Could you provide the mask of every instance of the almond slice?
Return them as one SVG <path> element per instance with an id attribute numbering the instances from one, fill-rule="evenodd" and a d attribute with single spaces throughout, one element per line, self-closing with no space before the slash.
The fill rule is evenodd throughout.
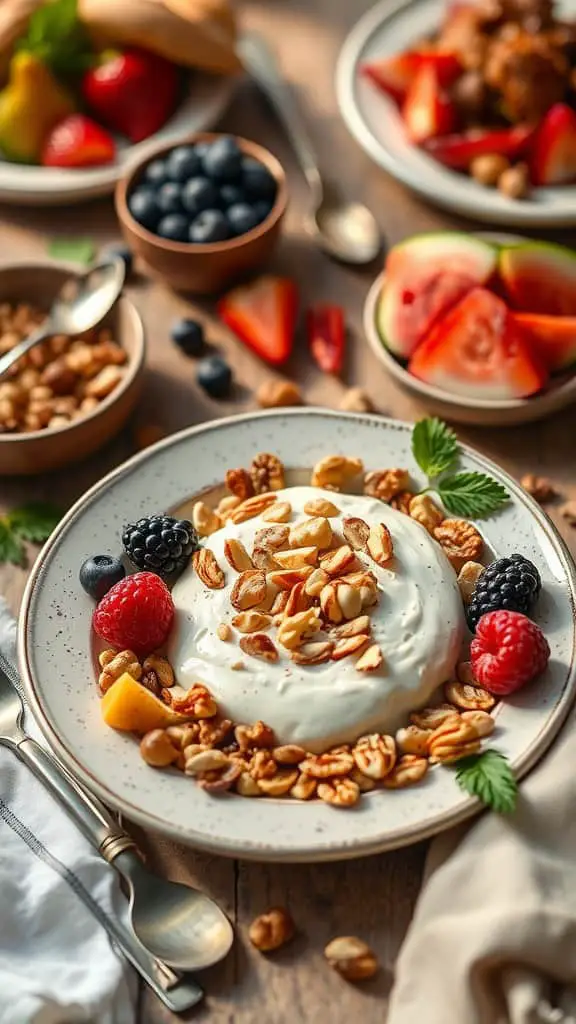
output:
<path id="1" fill-rule="evenodd" d="M 242 651 L 249 656 L 254 657 L 270 662 L 276 662 L 279 658 L 278 652 L 274 644 L 270 638 L 264 634 L 260 633 L 253 634 L 241 637 L 239 644 Z"/>
<path id="2" fill-rule="evenodd" d="M 306 592 L 311 598 L 315 598 L 319 597 L 322 590 L 326 584 L 330 582 L 330 577 L 323 569 L 317 568 L 314 570 L 306 581 L 305 588 Z"/>
<path id="3" fill-rule="evenodd" d="M 262 602 L 266 595 L 266 577 L 264 573 L 258 570 L 247 570 L 239 575 L 234 584 L 230 597 L 231 604 L 239 611 L 244 611 L 254 607 Z"/>
<path id="4" fill-rule="evenodd" d="M 371 625 L 369 615 L 361 615 L 347 622 L 345 622 L 338 626 L 334 627 L 331 633 L 337 640 L 346 639 L 370 632 Z"/>
<path id="5" fill-rule="evenodd" d="M 308 547 L 301 547 L 286 551 L 276 551 L 274 555 L 275 560 L 282 569 L 297 569 L 307 565 L 314 565 L 318 557 L 318 548 L 313 546 Z"/>
<path id="6" fill-rule="evenodd" d="M 350 546 L 347 544 L 341 546 L 336 549 L 329 552 L 320 559 L 320 567 L 331 576 L 340 576 L 345 569 L 350 566 L 356 556 Z"/>
<path id="7" fill-rule="evenodd" d="M 220 589 L 224 587 L 225 583 L 225 575 L 218 563 L 214 554 L 209 548 L 203 547 L 194 552 L 192 563 L 193 567 L 201 582 L 210 589 Z"/>
<path id="8" fill-rule="evenodd" d="M 286 523 L 290 520 L 292 512 L 292 508 L 289 502 L 282 501 L 280 502 L 276 502 L 263 512 L 261 517 L 264 521 L 274 523 Z"/>
<path id="9" fill-rule="evenodd" d="M 383 657 L 381 649 L 378 645 L 374 644 L 369 646 L 356 662 L 355 667 L 357 671 L 368 672 L 378 669 L 383 663 Z"/>
<path id="10" fill-rule="evenodd" d="M 328 641 L 313 641 L 301 645 L 298 649 L 291 652 L 291 660 L 297 664 L 310 665 L 324 663 L 330 660 L 332 652 L 333 644 Z"/>
<path id="11" fill-rule="evenodd" d="M 304 566 L 300 568 L 292 570 L 280 570 L 270 572 L 267 577 L 271 584 L 283 590 L 291 590 L 297 583 L 305 581 L 309 577 L 313 571 L 313 566 Z"/>
<path id="12" fill-rule="evenodd" d="M 305 588 L 306 584 L 302 582 L 295 585 L 291 590 L 287 598 L 283 611 L 286 616 L 292 616 L 299 612 L 305 611 L 310 608 L 312 600 L 306 592 Z M 287 593 L 285 591 L 281 591 L 282 595 Z"/>
<path id="13" fill-rule="evenodd" d="M 367 548 L 370 555 L 378 565 L 385 566 L 393 558 L 393 544 L 390 532 L 384 523 L 376 524 L 371 527 L 367 542 Z"/>
<path id="14" fill-rule="evenodd" d="M 340 510 L 335 504 L 328 500 L 323 498 L 307 501 L 303 508 L 304 514 L 314 517 L 320 517 L 329 518 L 339 516 Z"/>
<path id="15" fill-rule="evenodd" d="M 272 616 L 255 610 L 242 611 L 232 619 L 232 625 L 242 633 L 248 634 L 260 631 L 269 628 L 272 623 Z"/>
<path id="16" fill-rule="evenodd" d="M 239 524 L 256 517 L 260 515 L 267 509 L 276 502 L 276 496 L 275 492 L 269 492 L 251 497 L 244 501 L 233 510 L 228 519 L 235 524 Z"/>
<path id="17" fill-rule="evenodd" d="M 332 660 L 339 661 L 357 652 L 368 643 L 370 642 L 370 638 L 369 634 L 359 634 L 351 637 L 338 640 L 335 645 L 331 655 Z"/>
<path id="18" fill-rule="evenodd" d="M 224 550 L 225 556 L 232 568 L 239 572 L 253 569 L 254 565 L 242 542 L 238 539 L 234 538 L 225 539 Z"/>
<path id="19" fill-rule="evenodd" d="M 344 518 L 342 530 L 345 539 L 351 547 L 355 550 L 367 551 L 367 543 L 370 532 L 370 527 L 365 521 L 357 517 Z"/>

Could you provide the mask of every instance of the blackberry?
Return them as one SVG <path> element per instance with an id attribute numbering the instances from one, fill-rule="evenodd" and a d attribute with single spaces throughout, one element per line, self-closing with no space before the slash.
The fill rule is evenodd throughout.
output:
<path id="1" fill-rule="evenodd" d="M 134 524 L 130 524 L 123 530 L 122 541 L 125 550 L 132 563 L 140 569 L 151 571 L 162 577 L 168 577 L 183 570 L 188 563 L 193 553 L 199 546 L 197 532 L 188 520 L 178 520 L 170 516 L 155 515 L 140 519 Z"/>
<path id="2" fill-rule="evenodd" d="M 489 612 L 504 609 L 527 614 L 538 597 L 541 587 L 541 581 L 539 573 L 535 566 L 521 554 L 515 553 L 508 557 L 499 559 L 489 565 L 481 574 L 476 583 L 470 604 L 467 611 L 467 619 L 471 630 L 475 630 L 480 617 Z"/>

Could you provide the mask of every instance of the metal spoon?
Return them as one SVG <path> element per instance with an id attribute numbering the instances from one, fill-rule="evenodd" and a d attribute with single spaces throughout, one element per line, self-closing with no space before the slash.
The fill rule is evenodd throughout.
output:
<path id="1" fill-rule="evenodd" d="M 119 257 L 109 257 L 103 262 L 88 269 L 85 274 L 67 280 L 56 298 L 46 319 L 40 327 L 0 358 L 0 379 L 4 376 L 14 363 L 33 348 L 54 335 L 72 336 L 89 330 L 101 322 L 117 300 L 125 281 L 125 264 Z"/>
<path id="2" fill-rule="evenodd" d="M 343 262 L 354 264 L 370 263 L 378 254 L 381 247 L 381 235 L 376 220 L 368 208 L 359 202 L 345 200 L 333 184 L 323 180 L 306 128 L 289 87 L 282 78 L 274 55 L 263 38 L 256 34 L 251 33 L 242 38 L 238 45 L 239 55 L 246 69 L 267 96 L 277 112 L 298 159 L 311 191 L 313 204 L 307 226 L 317 242 L 328 254 Z"/>

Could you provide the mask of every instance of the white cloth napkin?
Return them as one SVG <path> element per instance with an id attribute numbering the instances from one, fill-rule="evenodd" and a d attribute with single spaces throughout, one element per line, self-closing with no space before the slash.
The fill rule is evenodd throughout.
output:
<path id="1" fill-rule="evenodd" d="M 112 946 L 102 923 L 107 915 L 120 917 L 126 906 L 114 871 L 94 851 L 50 794 L 11 751 L 0 747 L 0 1024 L 134 1024 L 135 974 Z M 4 601 L 0 598 L 0 652 L 14 666 L 16 625 Z M 26 730 L 41 742 L 37 727 L 30 714 L 26 715 Z M 78 893 L 87 896 L 90 909 Z"/>

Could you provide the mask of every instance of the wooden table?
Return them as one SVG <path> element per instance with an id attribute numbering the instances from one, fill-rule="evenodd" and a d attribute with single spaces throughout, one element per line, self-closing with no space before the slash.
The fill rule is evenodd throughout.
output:
<path id="1" fill-rule="evenodd" d="M 211 893 L 236 922 L 238 939 L 228 960 L 203 977 L 208 997 L 193 1019 L 218 1024 L 315 1024 L 382 1023 L 395 959 L 409 922 L 418 891 L 426 849 L 424 844 L 368 860 L 318 866 L 267 866 L 203 856 L 149 834 L 139 837 L 153 866 L 174 878 L 190 881 Z M 375 212 L 389 244 L 415 231 L 455 227 L 462 223 L 423 205 L 372 164 L 347 133 L 337 110 L 333 87 L 333 68 L 343 37 L 371 0 L 257 0 L 244 6 L 244 23 L 263 32 L 279 50 L 285 73 L 305 106 L 319 152 L 351 197 L 364 199 Z M 136 423 L 154 422 L 170 432 L 194 423 L 254 407 L 253 391 L 270 371 L 217 326 L 209 303 L 193 304 L 142 277 L 129 287 L 147 326 L 150 354 L 146 389 Z M 352 339 L 344 383 L 324 377 L 309 359 L 301 338 L 287 373 L 301 383 L 308 403 L 336 407 L 347 383 L 363 385 L 380 412 L 411 421 L 425 412 L 391 384 L 362 339 L 361 312 L 365 293 L 378 268 L 355 272 L 331 263 L 310 245 L 301 227 L 306 193 L 286 142 L 260 96 L 248 85 L 242 87 L 221 126 L 268 145 L 286 165 L 292 196 L 286 235 L 273 269 L 293 275 L 300 284 L 303 302 L 325 298 L 345 303 Z M 550 476 L 566 497 L 576 497 L 576 471 L 573 460 L 576 408 L 538 425 L 514 429 L 460 430 L 460 435 L 518 477 L 530 470 Z M 57 234 L 87 234 L 103 245 L 119 236 L 109 200 L 59 211 L 0 209 L 0 243 L 3 260 L 44 254 L 47 239 Z M 187 362 L 168 340 L 169 322 L 183 313 L 203 318 L 210 338 L 226 351 L 238 382 L 233 400 L 222 404 L 211 401 L 195 386 L 193 362 Z M 0 513 L 22 500 L 58 495 L 63 503 L 70 503 L 88 486 L 134 451 L 133 433 L 129 431 L 88 463 L 42 479 L 1 481 Z M 359 934 L 374 946 L 383 967 L 375 981 L 355 989 L 332 974 L 323 962 L 322 949 L 328 940 L 338 934 Z M 266 958 L 252 951 L 245 935 L 252 917 L 273 905 L 289 905 L 300 931 L 295 941 L 275 955 Z M 0 567 L 0 589 L 17 612 L 25 580 L 25 571 L 5 566 Z M 174 1020 L 147 991 L 140 991 L 140 1024 Z M 575 536 L 552 508 L 554 520 L 575 551 Z"/>

